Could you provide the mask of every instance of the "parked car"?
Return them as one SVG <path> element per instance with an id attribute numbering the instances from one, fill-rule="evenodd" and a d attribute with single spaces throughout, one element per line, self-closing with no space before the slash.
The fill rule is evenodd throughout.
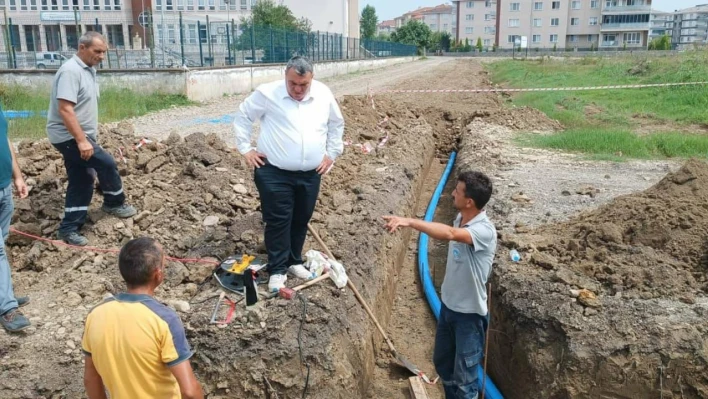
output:
<path id="1" fill-rule="evenodd" d="M 37 69 L 58 69 L 63 63 L 67 61 L 67 58 L 60 54 L 55 52 L 45 52 L 41 53 L 36 53 L 36 65 Z"/>

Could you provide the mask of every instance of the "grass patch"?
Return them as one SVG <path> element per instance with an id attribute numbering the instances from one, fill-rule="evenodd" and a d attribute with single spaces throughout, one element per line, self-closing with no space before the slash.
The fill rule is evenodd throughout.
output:
<path id="1" fill-rule="evenodd" d="M 591 154 L 595 160 L 620 160 L 627 157 L 644 159 L 681 157 L 686 158 L 708 158 L 708 136 L 698 135 L 689 135 L 677 133 L 661 133 L 645 136 L 639 136 L 627 130 L 593 129 L 573 129 L 546 136 L 527 134 L 521 135 L 518 142 L 530 146 L 563 150 Z"/>
<path id="2" fill-rule="evenodd" d="M 662 157 L 706 157 L 708 137 L 675 133 L 684 124 L 708 125 L 708 87 L 703 85 L 648 88 L 582 91 L 521 93 L 512 99 L 515 105 L 535 107 L 562 124 L 569 130 L 552 136 L 522 138 L 522 142 L 540 146 L 612 157 L 621 152 L 623 157 L 643 158 Z M 691 52 L 669 57 L 628 56 L 620 58 L 589 57 L 576 60 L 500 61 L 487 66 L 495 83 L 514 88 L 596 86 L 623 84 L 645 84 L 691 82 L 708 80 L 708 52 Z M 644 137 L 637 136 L 632 131 L 636 123 L 636 116 L 668 124 L 667 131 Z"/>
<path id="3" fill-rule="evenodd" d="M 151 94 L 144 94 L 125 89 L 111 88 L 101 89 L 101 96 L 99 100 L 99 122 L 102 123 L 118 121 L 123 119 L 142 115 L 174 106 L 181 106 L 194 104 L 182 95 L 172 95 L 155 93 Z M 45 129 L 46 123 L 46 118 L 41 116 L 40 112 L 46 112 L 49 104 L 49 92 L 44 92 L 27 90 L 25 87 L 0 85 L 0 101 L 4 110 L 27 110 L 35 112 L 35 116 L 24 119 L 11 119 L 9 125 L 9 134 L 11 139 L 37 139 L 46 137 Z"/>

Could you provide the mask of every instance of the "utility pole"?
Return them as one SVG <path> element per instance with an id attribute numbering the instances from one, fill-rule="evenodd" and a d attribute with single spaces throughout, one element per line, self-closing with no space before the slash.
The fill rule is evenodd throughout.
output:
<path id="1" fill-rule="evenodd" d="M 163 69 L 166 65 L 165 56 L 165 34 L 164 9 L 166 4 L 167 3 L 163 0 L 161 5 L 160 6 L 161 15 L 160 44 L 162 55 L 162 61 Z"/>

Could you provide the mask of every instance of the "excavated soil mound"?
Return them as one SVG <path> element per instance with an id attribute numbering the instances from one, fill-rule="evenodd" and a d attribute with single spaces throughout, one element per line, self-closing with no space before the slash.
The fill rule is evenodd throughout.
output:
<path id="1" fill-rule="evenodd" d="M 542 227 L 534 232 L 529 244 L 540 252 L 531 256 L 531 262 L 545 268 L 554 268 L 559 264 L 565 265 L 587 277 L 596 279 L 602 286 L 604 295 L 615 295 L 619 293 L 626 298 L 666 298 L 679 299 L 687 303 L 695 303 L 695 295 L 704 295 L 708 290 L 706 275 L 708 267 L 708 166 L 705 162 L 688 161 L 680 170 L 668 175 L 654 186 L 644 192 L 618 198 L 609 204 L 560 224 Z"/>

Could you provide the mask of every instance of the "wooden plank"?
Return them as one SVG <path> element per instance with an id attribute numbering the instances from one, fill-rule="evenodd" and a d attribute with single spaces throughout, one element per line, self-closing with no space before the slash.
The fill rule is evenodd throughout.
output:
<path id="1" fill-rule="evenodd" d="M 411 397 L 411 399 L 429 399 L 423 383 L 419 377 L 414 376 L 409 378 L 409 386 Z"/>

